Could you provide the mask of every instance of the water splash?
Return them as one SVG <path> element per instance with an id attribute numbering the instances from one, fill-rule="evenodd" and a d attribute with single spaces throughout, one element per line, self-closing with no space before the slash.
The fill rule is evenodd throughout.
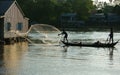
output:
<path id="1" fill-rule="evenodd" d="M 33 24 L 27 32 L 28 35 L 30 40 L 35 43 L 44 44 L 52 44 L 59 43 L 59 37 L 57 36 L 59 32 L 60 34 L 60 30 L 57 28 L 51 25 L 43 24 L 34 24 L 34 26 Z"/>
<path id="2" fill-rule="evenodd" d="M 55 27 L 51 25 L 43 24 L 35 24 L 33 25 L 32 25 L 26 33 L 21 33 L 20 31 L 16 31 L 12 30 L 9 32 L 16 34 L 16 35 L 24 38 L 29 42 L 34 45 L 37 44 L 48 44 L 59 43 L 60 39 L 57 35 L 60 33 L 60 30 Z M 29 37 L 26 37 L 27 36 Z"/>

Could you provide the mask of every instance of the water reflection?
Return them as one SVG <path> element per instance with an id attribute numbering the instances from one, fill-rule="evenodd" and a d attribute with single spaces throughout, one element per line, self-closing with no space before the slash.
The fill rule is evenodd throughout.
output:
<path id="1" fill-rule="evenodd" d="M 65 47 L 60 47 L 57 42 L 57 45 L 56 43 L 46 44 L 41 43 L 33 45 L 29 45 L 29 52 L 28 49 L 28 44 L 26 43 L 17 43 L 19 44 L 9 45 L 8 45 L 1 47 L 0 58 L 0 75 L 75 75 L 73 74 L 80 75 L 119 75 L 120 71 L 120 53 L 119 48 L 120 50 L 119 44 L 120 46 L 119 42 L 115 47 L 117 47 L 112 49 L 107 48 L 103 48 L 85 47 L 71 47 L 73 46 Z M 69 39 L 72 43 L 72 41 L 78 42 L 82 40 L 84 40 L 81 42 L 93 42 L 97 40 L 99 40 L 103 43 L 105 38 L 106 38 L 106 32 L 98 32 L 80 33 L 82 32 L 74 33 L 76 32 L 72 33 L 70 31 L 70 35 Z M 117 33 L 115 39 L 116 40 L 118 40 L 120 37 L 120 33 Z M 57 36 L 57 35 L 53 33 L 52 35 L 52 33 L 49 35 Z M 86 40 L 86 39 L 90 39 L 91 40 Z M 55 37 L 54 40 L 56 40 Z M 37 36 L 36 34 L 35 37 Z"/>
<path id="2" fill-rule="evenodd" d="M 2 45 L 0 45 L 0 59 L 3 58 L 4 48 L 4 46 Z"/>
<path id="3" fill-rule="evenodd" d="M 3 64 L 3 57 L 4 59 L 3 55 L 4 51 L 4 46 L 2 45 L 0 45 L 0 67 L 3 67 L 4 62 Z M 1 73 L 2 72 L 1 68 L 0 70 L 1 71 L 0 74 L 0 75 L 4 75 Z"/>
<path id="4" fill-rule="evenodd" d="M 114 50 L 116 50 L 116 48 L 115 47 L 111 47 L 111 48 L 105 48 L 105 50 L 107 50 L 108 53 L 110 53 L 108 54 L 109 59 L 111 63 L 113 61 L 113 56 L 114 56 Z M 63 47 L 63 52 L 64 54 L 63 55 L 64 55 L 64 57 L 68 55 L 66 55 L 68 51 L 69 46 L 62 46 Z M 96 50 L 101 50 L 102 49 L 102 47 L 101 48 L 95 48 Z M 79 47 L 82 48 L 82 47 Z M 85 47 L 84 47 L 85 48 Z M 88 48 L 88 47 L 87 47 Z M 90 47 L 91 48 L 91 47 Z M 93 47 L 94 48 L 94 47 Z M 89 55 L 89 54 L 88 55 Z"/>
<path id="5" fill-rule="evenodd" d="M 68 46 L 63 46 L 64 51 L 62 52 L 67 52 Z"/>
<path id="6" fill-rule="evenodd" d="M 0 64 L 3 66 L 0 66 L 0 75 L 17 75 L 18 70 L 20 66 L 20 64 L 26 51 L 28 50 L 28 43 L 27 42 L 23 42 L 21 43 L 17 43 L 13 45 L 6 45 L 1 47 L 0 53 L 1 57 L 0 55 L 0 61 L 1 63 Z"/>
<path id="7" fill-rule="evenodd" d="M 115 49 L 116 48 L 109 48 L 109 56 L 110 60 L 113 60 L 113 53 Z"/>

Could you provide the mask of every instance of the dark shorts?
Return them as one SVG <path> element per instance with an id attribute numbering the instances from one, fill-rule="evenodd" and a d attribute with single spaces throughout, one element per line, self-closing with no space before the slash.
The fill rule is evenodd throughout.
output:
<path id="1" fill-rule="evenodd" d="M 64 38 L 67 38 L 69 36 L 64 36 Z"/>

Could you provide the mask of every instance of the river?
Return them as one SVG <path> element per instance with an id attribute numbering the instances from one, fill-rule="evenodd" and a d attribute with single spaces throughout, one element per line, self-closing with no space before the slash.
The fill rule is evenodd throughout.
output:
<path id="1" fill-rule="evenodd" d="M 118 43 L 112 51 L 112 53 L 110 48 L 103 48 L 85 47 L 62 47 L 63 44 L 60 42 L 52 44 L 53 43 L 45 43 L 45 44 L 37 42 L 37 44 L 33 43 L 32 44 L 25 42 L 21 42 L 23 43 L 18 43 L 11 45 L 6 45 L 1 47 L 0 56 L 0 75 L 119 75 L 120 73 L 120 43 Z M 107 39 L 109 32 L 104 32 L 106 31 L 100 32 L 95 31 L 87 32 L 80 32 L 68 31 L 69 36 L 68 38 L 70 42 L 81 42 L 79 41 L 86 42 L 94 42 L 98 40 L 102 42 L 105 42 L 106 38 Z M 120 34 L 119 32 L 115 32 L 114 35 L 114 41 L 116 41 L 120 39 Z M 57 36 L 57 34 L 53 33 L 49 34 L 52 36 Z M 53 37 L 53 39 L 50 39 L 51 41 L 56 39 L 58 39 Z M 37 34 L 32 34 L 36 37 L 37 37 Z"/>

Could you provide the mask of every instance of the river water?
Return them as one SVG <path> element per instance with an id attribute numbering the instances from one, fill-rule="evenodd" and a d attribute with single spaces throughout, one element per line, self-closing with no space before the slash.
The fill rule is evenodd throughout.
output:
<path id="1" fill-rule="evenodd" d="M 113 50 L 108 48 L 103 48 L 85 47 L 61 47 L 64 45 L 60 42 L 52 43 L 54 42 L 45 43 L 37 42 L 37 44 L 33 43 L 21 42 L 23 43 L 18 43 L 11 45 L 6 45 L 1 47 L 0 56 L 0 75 L 119 75 L 120 73 L 120 43 L 117 44 Z M 97 31 L 89 32 L 74 32 L 70 31 L 68 32 L 69 36 L 68 38 L 70 42 L 81 42 L 79 41 L 86 42 L 94 42 L 98 40 L 102 42 L 106 42 L 105 41 L 108 36 L 109 32 L 95 32 Z M 114 36 L 115 41 L 119 40 L 120 38 L 120 33 L 115 31 Z M 55 40 L 59 40 L 58 38 L 53 37 L 58 35 L 54 33 L 50 33 L 51 36 L 54 38 L 49 40 L 50 41 Z M 39 35 L 37 34 L 30 34 L 35 36 L 33 37 L 37 37 Z"/>

